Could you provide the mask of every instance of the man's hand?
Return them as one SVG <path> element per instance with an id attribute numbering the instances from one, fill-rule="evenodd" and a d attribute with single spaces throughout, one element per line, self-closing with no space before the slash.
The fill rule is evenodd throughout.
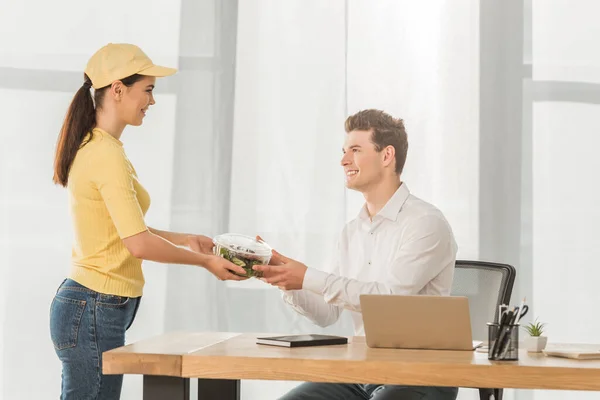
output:
<path id="1" fill-rule="evenodd" d="M 283 258 L 285 258 L 283 256 L 274 250 L 272 250 L 272 255 L 269 262 L 269 265 L 280 265 L 284 264 Z M 257 241 L 262 242 L 266 244 L 266 242 L 258 235 L 255 237 Z"/>
<path id="2" fill-rule="evenodd" d="M 213 253 L 214 244 L 212 239 L 206 236 L 200 235 L 188 235 L 187 240 L 187 246 L 192 250 L 200 253 L 209 255 Z"/>
<path id="3" fill-rule="evenodd" d="M 270 265 L 257 265 L 253 266 L 253 270 L 262 272 L 263 276 L 261 280 L 279 288 L 285 290 L 297 290 L 302 289 L 302 285 L 307 268 L 307 266 L 299 262 L 284 256 L 273 250 L 273 254 L 271 258 Z"/>

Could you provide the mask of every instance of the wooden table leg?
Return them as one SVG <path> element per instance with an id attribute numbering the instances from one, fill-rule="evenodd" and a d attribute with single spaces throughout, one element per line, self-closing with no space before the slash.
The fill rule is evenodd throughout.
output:
<path id="1" fill-rule="evenodd" d="M 190 400 L 190 389 L 189 378 L 185 378 L 164 376 L 160 376 L 144 375 L 143 380 L 143 400 Z"/>
<path id="2" fill-rule="evenodd" d="M 198 400 L 240 400 L 240 381 L 238 380 L 205 379 L 198 379 Z"/>

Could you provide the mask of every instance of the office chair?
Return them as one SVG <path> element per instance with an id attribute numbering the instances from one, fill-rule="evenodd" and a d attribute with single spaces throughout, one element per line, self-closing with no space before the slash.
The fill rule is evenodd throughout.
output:
<path id="1" fill-rule="evenodd" d="M 469 300 L 473 340 L 488 341 L 488 329 L 486 324 L 495 320 L 500 304 L 510 304 L 510 300 L 516 275 L 516 271 L 513 266 L 504 264 L 476 261 L 456 260 L 454 278 L 451 295 L 456 296 L 466 296 Z M 503 393 L 502 389 L 479 388 L 480 400 L 490 400 L 492 395 L 495 400 L 502 400 Z"/>

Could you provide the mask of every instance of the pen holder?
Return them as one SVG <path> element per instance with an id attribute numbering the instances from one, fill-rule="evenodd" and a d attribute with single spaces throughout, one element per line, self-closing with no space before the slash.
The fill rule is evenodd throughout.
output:
<path id="1" fill-rule="evenodd" d="M 518 360 L 519 340 L 519 324 L 503 325 L 496 323 L 488 323 L 488 359 L 493 360 L 505 361 Z"/>

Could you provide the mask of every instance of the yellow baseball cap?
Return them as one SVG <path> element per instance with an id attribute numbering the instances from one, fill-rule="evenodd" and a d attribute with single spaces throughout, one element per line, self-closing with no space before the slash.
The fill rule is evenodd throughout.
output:
<path id="1" fill-rule="evenodd" d="M 85 72 L 92 82 L 93 89 L 99 89 L 109 85 L 115 81 L 137 74 L 146 76 L 163 77 L 175 74 L 177 70 L 173 68 L 169 68 L 155 65 L 149 57 L 137 46 L 123 43 L 117 44 L 110 43 L 100 49 L 90 58 L 85 69 Z"/>

